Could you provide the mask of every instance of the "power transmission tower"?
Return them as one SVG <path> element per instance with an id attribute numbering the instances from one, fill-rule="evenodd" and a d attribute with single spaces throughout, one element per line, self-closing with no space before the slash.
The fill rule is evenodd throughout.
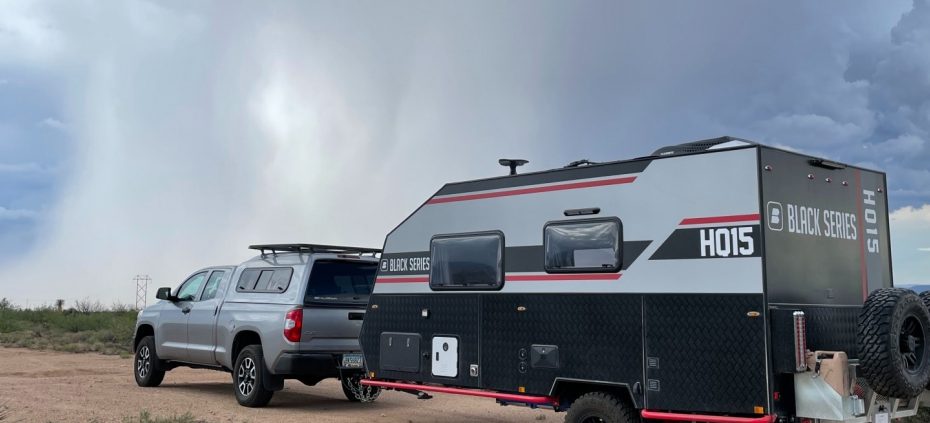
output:
<path id="1" fill-rule="evenodd" d="M 147 306 L 147 291 L 148 285 L 151 279 L 148 275 L 136 275 L 133 279 L 136 285 L 136 296 L 135 307 L 137 310 L 141 310 Z"/>

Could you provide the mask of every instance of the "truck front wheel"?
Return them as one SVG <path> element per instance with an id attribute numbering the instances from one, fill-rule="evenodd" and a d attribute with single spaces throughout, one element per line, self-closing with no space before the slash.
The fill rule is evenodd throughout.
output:
<path id="1" fill-rule="evenodd" d="M 236 397 L 239 404 L 248 407 L 263 407 L 269 403 L 274 392 L 265 388 L 264 379 L 269 377 L 264 362 L 262 349 L 261 345 L 250 345 L 242 349 L 237 358 L 232 374 Z"/>
<path id="2" fill-rule="evenodd" d="M 641 420 L 637 410 L 631 405 L 623 401 L 611 394 L 603 392 L 590 392 L 581 396 L 571 404 L 565 418 L 565 423 L 639 423 Z"/>
<path id="3" fill-rule="evenodd" d="M 146 336 L 141 340 L 136 348 L 134 360 L 134 375 L 137 385 L 141 387 L 158 387 L 163 380 L 165 375 L 165 371 L 161 369 L 161 364 L 156 352 L 154 337 L 150 336 Z"/>

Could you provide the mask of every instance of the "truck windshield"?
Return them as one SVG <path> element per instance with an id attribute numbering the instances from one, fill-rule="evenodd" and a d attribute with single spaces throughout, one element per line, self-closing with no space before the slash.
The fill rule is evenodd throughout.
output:
<path id="1" fill-rule="evenodd" d="M 377 270 L 377 263 L 333 260 L 318 260 L 313 265 L 305 298 L 305 304 L 366 304 L 372 289 Z"/>

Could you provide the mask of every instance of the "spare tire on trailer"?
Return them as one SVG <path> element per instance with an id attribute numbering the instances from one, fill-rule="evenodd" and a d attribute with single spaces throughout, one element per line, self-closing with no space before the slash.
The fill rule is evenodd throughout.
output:
<path id="1" fill-rule="evenodd" d="M 922 301 L 926 308 L 930 311 L 930 291 L 924 291 L 919 294 L 919 297 Z M 927 389 L 930 389 L 930 383 L 928 383 Z"/>
<path id="2" fill-rule="evenodd" d="M 860 367 L 860 372 L 874 391 L 887 397 L 909 399 L 918 396 L 930 382 L 930 348 L 927 344 L 930 339 L 930 313 L 922 300 L 913 291 L 896 288 L 884 288 L 872 292 L 868 297 L 859 316 L 857 338 Z"/>

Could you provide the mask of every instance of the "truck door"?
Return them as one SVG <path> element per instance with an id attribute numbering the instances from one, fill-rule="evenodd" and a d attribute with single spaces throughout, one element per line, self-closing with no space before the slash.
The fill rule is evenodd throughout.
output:
<path id="1" fill-rule="evenodd" d="M 198 301 L 192 303 L 187 325 L 188 333 L 188 353 L 190 361 L 194 363 L 211 365 L 216 363 L 214 354 L 216 341 L 215 321 L 222 301 L 229 278 L 227 277 L 230 272 L 226 270 L 214 270 L 210 276 Z"/>
<path id="2" fill-rule="evenodd" d="M 178 288 L 177 301 L 165 305 L 160 312 L 158 327 L 155 332 L 158 356 L 163 359 L 182 360 L 188 360 L 187 346 L 188 342 L 188 331 L 187 324 L 192 305 L 198 297 L 206 279 L 208 272 L 204 271 L 192 275 Z"/>

